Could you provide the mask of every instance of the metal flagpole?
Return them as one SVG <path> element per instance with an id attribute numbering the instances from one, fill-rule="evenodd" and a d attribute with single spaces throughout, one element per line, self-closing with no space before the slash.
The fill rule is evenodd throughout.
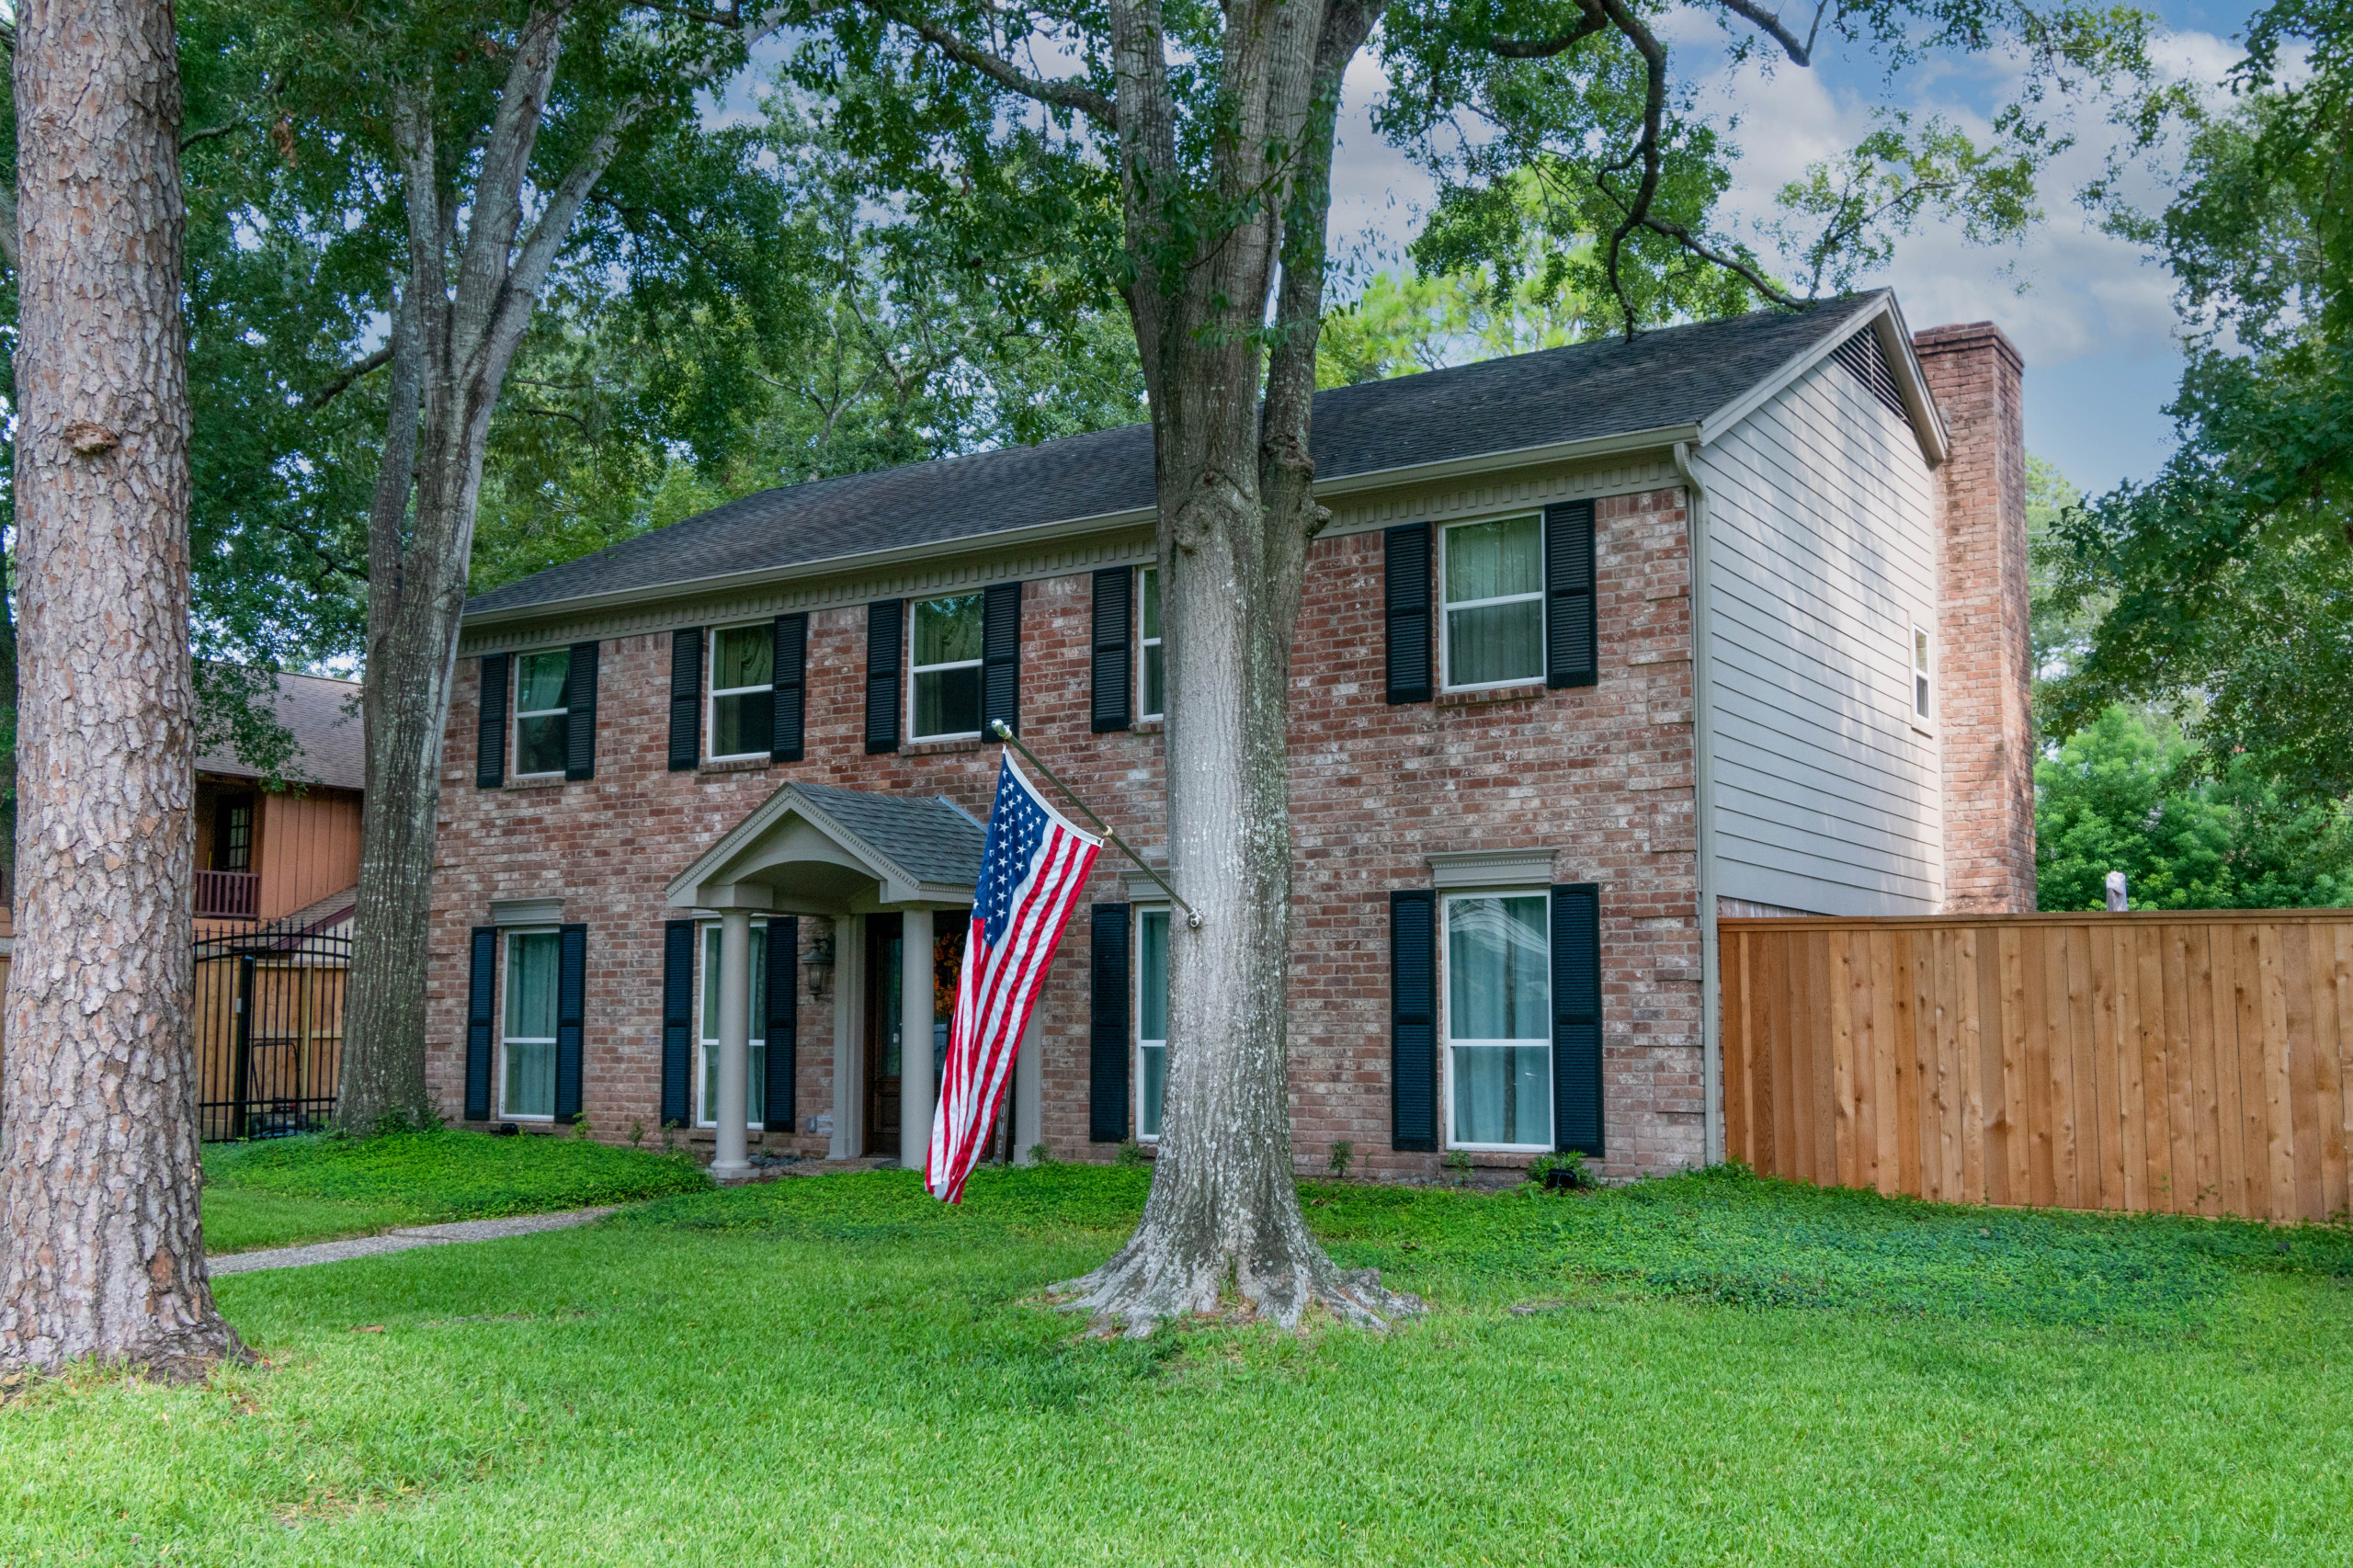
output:
<path id="1" fill-rule="evenodd" d="M 1166 880 L 1123 840 L 1013 733 L 1003 721 L 991 721 L 990 730 L 996 738 L 1018 751 L 1081 812 L 1096 827 L 1187 913 L 1188 928 L 1199 929 L 1202 924 L 1201 916 L 1173 888 Z"/>

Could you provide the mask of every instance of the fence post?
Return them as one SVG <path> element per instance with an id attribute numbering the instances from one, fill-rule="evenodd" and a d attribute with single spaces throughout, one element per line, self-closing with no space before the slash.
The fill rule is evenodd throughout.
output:
<path id="1" fill-rule="evenodd" d="M 252 1015 L 256 965 L 255 957 L 250 953 L 239 955 L 233 1071 L 235 1087 L 232 1109 L 231 1138 L 243 1141 L 247 1135 L 247 1110 L 251 1087 Z"/>

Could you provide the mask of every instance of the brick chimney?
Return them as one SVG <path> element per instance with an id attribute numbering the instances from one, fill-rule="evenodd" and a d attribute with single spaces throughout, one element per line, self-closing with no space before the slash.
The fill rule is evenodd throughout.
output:
<path id="1" fill-rule="evenodd" d="M 1931 328 L 1915 335 L 1915 347 L 1948 430 L 1951 449 L 1942 468 L 1935 721 L 1941 744 L 1946 912 L 2018 913 L 2035 909 L 2036 887 L 2029 686 L 2029 587 L 2021 393 L 2022 359 L 2006 335 L 1991 321 Z"/>

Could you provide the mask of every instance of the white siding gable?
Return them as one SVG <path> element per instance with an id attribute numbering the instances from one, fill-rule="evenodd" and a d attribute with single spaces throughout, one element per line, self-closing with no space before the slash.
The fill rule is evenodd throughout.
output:
<path id="1" fill-rule="evenodd" d="M 1933 913 L 1943 891 L 1938 744 L 1913 719 L 1909 636 L 1914 624 L 1936 629 L 1936 482 L 1911 426 L 1889 411 L 1845 368 L 1827 358 L 1693 458 L 1707 492 L 1715 885 L 1719 895 L 1832 915 Z"/>

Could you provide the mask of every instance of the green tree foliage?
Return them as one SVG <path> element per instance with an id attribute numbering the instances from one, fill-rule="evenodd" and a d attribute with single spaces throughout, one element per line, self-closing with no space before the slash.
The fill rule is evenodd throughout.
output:
<path id="1" fill-rule="evenodd" d="M 2167 99 L 2188 120 L 2186 162 L 2180 191 L 2159 214 L 2117 210 L 2114 225 L 2146 241 L 2174 274 L 2189 354 L 2172 412 L 2180 444 L 2156 478 L 2104 495 L 2066 518 L 2054 608 L 2092 619 L 2085 649 L 2050 696 L 2051 721 L 2061 732 L 2089 721 L 2111 703 L 2196 699 L 2188 730 L 2212 774 L 2251 765 L 2301 800 L 2338 801 L 2353 791 L 2353 12 L 2323 0 L 2284 0 L 2254 17 L 2231 102 L 2212 111 Z"/>
<path id="2" fill-rule="evenodd" d="M 2199 771 L 2195 747 L 2171 722 L 2112 704 L 2040 762 L 2036 768 L 2039 901 L 2044 910 L 2095 910 L 2104 907 L 2106 873 L 2126 872 L 2131 907 L 2159 909 L 2299 907 L 2353 904 L 2353 814 L 2338 802 L 2313 804 L 2291 800 L 2246 756 L 2235 757 L 2214 777 Z"/>

